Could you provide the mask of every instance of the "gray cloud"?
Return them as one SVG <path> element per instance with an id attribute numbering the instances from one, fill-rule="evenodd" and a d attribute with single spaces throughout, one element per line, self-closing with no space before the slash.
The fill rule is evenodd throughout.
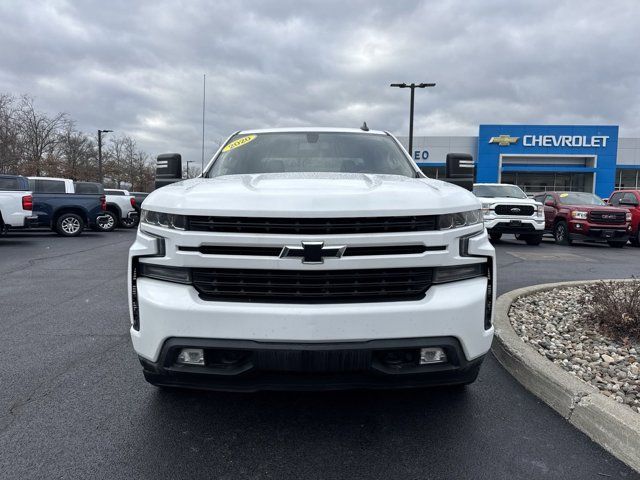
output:
<path id="1" fill-rule="evenodd" d="M 621 135 L 640 137 L 640 64 L 638 60 L 640 4 L 636 0 L 608 2 L 598 0 L 517 2 L 504 0 L 403 2 L 343 1 L 236 1 L 232 2 L 176 1 L 131 2 L 127 1 L 30 2 L 6 1 L 0 2 L 0 92 L 30 93 L 43 110 L 68 112 L 83 131 L 110 128 L 133 136 L 150 154 L 179 150 L 187 159 L 200 160 L 202 74 L 207 73 L 207 156 L 213 152 L 215 142 L 237 129 L 286 125 L 359 126 L 365 119 L 371 127 L 407 134 L 408 92 L 387 87 L 390 81 L 437 81 L 437 87 L 416 95 L 416 135 L 474 135 L 479 123 L 600 123 L 621 125 Z"/>

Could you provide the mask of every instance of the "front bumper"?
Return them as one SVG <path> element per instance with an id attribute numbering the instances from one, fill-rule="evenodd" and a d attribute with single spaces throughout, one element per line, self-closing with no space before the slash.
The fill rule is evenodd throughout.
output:
<path id="1" fill-rule="evenodd" d="M 596 224 L 590 224 L 583 221 L 571 220 L 569 223 L 569 232 L 572 239 L 577 240 L 585 240 L 606 242 L 611 240 L 618 241 L 628 240 L 630 233 L 629 229 L 618 225 L 609 226 Z"/>
<path id="2" fill-rule="evenodd" d="M 361 342 L 325 343 L 274 343 L 187 338 L 172 338 L 166 341 L 157 362 L 152 362 L 140 357 L 146 380 L 156 385 L 228 391 L 287 390 L 331 390 L 357 388 L 403 388 L 471 383 L 476 377 L 484 356 L 469 361 L 465 360 L 459 341 L 451 337 L 385 340 Z M 188 366 L 177 364 L 176 360 L 181 348 L 204 348 L 205 356 L 214 358 L 228 352 L 233 352 L 237 361 L 233 364 L 223 364 L 208 360 L 206 366 Z M 388 355 L 402 354 L 414 359 L 420 347 L 440 347 L 446 352 L 447 361 L 439 364 L 419 365 L 412 363 L 388 363 Z"/>
<path id="3" fill-rule="evenodd" d="M 543 233 L 545 226 L 544 218 L 519 217 L 515 216 L 511 217 L 501 216 L 500 217 L 490 218 L 485 218 L 484 224 L 488 231 L 495 233 L 518 234 L 524 234 L 528 233 L 539 234 Z"/>

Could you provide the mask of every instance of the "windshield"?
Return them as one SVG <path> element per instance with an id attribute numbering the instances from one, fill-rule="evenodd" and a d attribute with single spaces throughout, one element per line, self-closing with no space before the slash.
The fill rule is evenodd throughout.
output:
<path id="1" fill-rule="evenodd" d="M 590 193 L 572 192 L 558 194 L 560 203 L 566 205 L 605 205 L 602 199 L 595 195 Z"/>
<path id="2" fill-rule="evenodd" d="M 488 197 L 486 198 L 500 197 L 522 199 L 526 199 L 528 198 L 524 192 L 518 187 L 514 185 L 492 185 L 476 184 L 473 188 L 473 193 L 478 197 Z"/>
<path id="3" fill-rule="evenodd" d="M 322 132 L 284 132 L 282 133 L 266 133 L 246 135 L 237 135 L 231 138 L 207 173 L 207 177 L 241 174 L 303 172 L 330 172 L 385 174 L 413 177 L 418 175 L 408 159 L 390 136 L 377 134 Z"/>

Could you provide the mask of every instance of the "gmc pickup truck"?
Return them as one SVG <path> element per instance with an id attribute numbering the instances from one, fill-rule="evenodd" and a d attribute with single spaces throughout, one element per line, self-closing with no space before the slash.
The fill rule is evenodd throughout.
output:
<path id="1" fill-rule="evenodd" d="M 129 256 L 130 333 L 147 381 L 155 385 L 226 390 L 382 388 L 473 383 L 493 338 L 492 311 L 495 288 L 494 250 L 483 225 L 480 202 L 471 192 L 474 162 L 469 155 L 449 154 L 446 175 L 469 189 L 425 177 L 398 141 L 388 132 L 360 129 L 297 128 L 241 131 L 232 135 L 217 152 L 199 178 L 173 183 L 153 191 L 144 202 L 140 226 Z M 169 153 L 158 157 L 157 186 L 181 179 L 181 156 Z"/>
<path id="2" fill-rule="evenodd" d="M 0 174 L 0 235 L 4 234 L 9 228 L 24 228 L 30 226 L 35 218 L 32 214 L 33 198 L 29 188 L 28 180 L 24 177 L 15 175 L 8 175 Z"/>
<path id="3" fill-rule="evenodd" d="M 535 200 L 544 203 L 545 209 L 546 232 L 554 236 L 556 243 L 563 245 L 570 245 L 575 240 L 595 242 L 607 242 L 611 247 L 621 248 L 625 246 L 629 239 L 631 214 L 627 210 L 608 206 L 597 196 L 591 193 L 577 192 L 545 192 L 534 195 Z"/>
<path id="4" fill-rule="evenodd" d="M 37 218 L 34 226 L 47 227 L 63 236 L 79 236 L 86 226 L 99 230 L 98 226 L 107 220 L 104 214 L 106 207 L 105 196 L 101 185 L 87 182 L 77 182 L 81 187 L 80 191 L 92 193 L 76 193 L 76 186 L 72 180 L 59 178 L 39 177 L 29 177 L 29 182 L 33 195 L 33 210 Z"/>
<path id="5" fill-rule="evenodd" d="M 633 246 L 640 247 L 640 190 L 618 190 L 611 194 L 607 203 L 612 206 L 627 209 L 631 215 L 630 224 L 630 241 Z"/>

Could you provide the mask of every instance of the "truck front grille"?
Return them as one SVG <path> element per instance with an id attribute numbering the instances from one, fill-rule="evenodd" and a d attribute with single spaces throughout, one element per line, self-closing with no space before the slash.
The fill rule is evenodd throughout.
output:
<path id="1" fill-rule="evenodd" d="M 496 205 L 495 210 L 496 215 L 522 216 L 530 216 L 534 214 L 535 208 L 530 205 Z"/>
<path id="2" fill-rule="evenodd" d="M 615 212 L 594 210 L 590 212 L 589 217 L 590 221 L 594 223 L 605 224 L 624 224 L 626 221 L 626 213 L 622 212 Z"/>
<path id="3" fill-rule="evenodd" d="M 299 235 L 330 234 L 353 234 L 399 232 L 431 231 L 437 228 L 436 216 L 430 215 L 428 216 L 374 217 L 352 218 L 278 218 L 244 217 L 196 216 L 188 216 L 188 230 L 197 231 L 207 231 L 241 233 L 288 234 Z"/>
<path id="4" fill-rule="evenodd" d="M 433 277 L 433 267 L 421 268 L 375 269 L 318 271 L 197 268 L 192 270 L 192 281 L 201 298 L 205 300 L 240 301 L 244 302 L 309 303 L 384 302 L 388 301 L 415 300 L 422 298 L 432 283 Z"/>

